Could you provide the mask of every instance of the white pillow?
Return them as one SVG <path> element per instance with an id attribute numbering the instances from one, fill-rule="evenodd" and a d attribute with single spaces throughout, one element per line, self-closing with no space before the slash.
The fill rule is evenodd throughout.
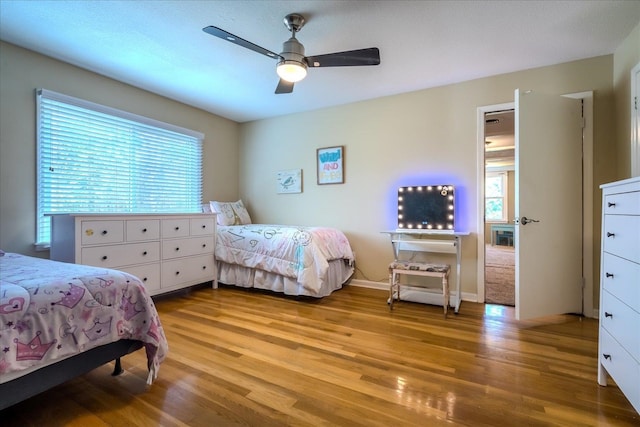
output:
<path id="1" fill-rule="evenodd" d="M 210 205 L 213 212 L 217 213 L 217 223 L 220 225 L 240 225 L 251 224 L 251 220 L 249 214 L 241 199 L 235 202 L 225 202 L 211 201 Z"/>

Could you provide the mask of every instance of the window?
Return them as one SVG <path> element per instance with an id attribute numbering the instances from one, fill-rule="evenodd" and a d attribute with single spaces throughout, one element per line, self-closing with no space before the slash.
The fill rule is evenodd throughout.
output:
<path id="1" fill-rule="evenodd" d="M 50 241 L 50 219 L 47 214 L 66 213 L 184 213 L 200 212 L 202 194 L 202 146 L 203 134 L 46 90 L 41 89 L 36 92 L 37 102 L 37 142 L 38 146 L 37 175 L 37 246 L 46 246 Z"/>
<path id="2" fill-rule="evenodd" d="M 485 181 L 485 220 L 489 222 L 507 222 L 507 188 L 508 184 L 506 172 L 499 172 L 497 173 L 487 173 Z"/>

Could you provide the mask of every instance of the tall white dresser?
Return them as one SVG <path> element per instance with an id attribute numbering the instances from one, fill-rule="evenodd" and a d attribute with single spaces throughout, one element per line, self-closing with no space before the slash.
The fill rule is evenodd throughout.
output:
<path id="1" fill-rule="evenodd" d="M 613 379 L 637 411 L 640 413 L 640 177 L 602 185 L 603 195 L 602 234 L 599 329 L 599 349 L 598 384 L 607 385 L 607 373 Z"/>
<path id="2" fill-rule="evenodd" d="M 216 219 L 215 214 L 151 214 L 143 215 L 131 214 L 113 215 L 91 214 L 52 215 L 52 233 L 50 255 L 52 260 L 123 270 L 140 278 L 151 296 L 214 280 L 216 276 L 214 255 L 215 245 Z"/>

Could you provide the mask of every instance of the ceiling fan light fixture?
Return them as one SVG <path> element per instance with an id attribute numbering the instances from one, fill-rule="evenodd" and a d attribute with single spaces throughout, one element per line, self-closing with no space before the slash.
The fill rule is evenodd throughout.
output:
<path id="1" fill-rule="evenodd" d="M 380 56 L 378 47 L 330 53 L 311 57 L 305 57 L 305 48 L 296 38 L 296 33 L 300 31 L 305 24 L 305 19 L 301 14 L 293 13 L 285 16 L 284 25 L 291 33 L 291 37 L 282 44 L 282 51 L 278 54 L 234 35 L 220 28 L 213 26 L 204 27 L 203 31 L 213 36 L 268 57 L 278 60 L 276 71 L 280 78 L 274 94 L 287 94 L 293 91 L 294 83 L 298 82 L 306 77 L 309 65 L 314 68 L 325 67 L 342 67 L 376 65 L 380 65 Z"/>
<path id="2" fill-rule="evenodd" d="M 294 83 L 300 81 L 306 77 L 307 73 L 307 67 L 306 63 L 301 62 L 294 60 L 281 60 L 277 66 L 277 73 L 279 77 L 286 81 Z"/>

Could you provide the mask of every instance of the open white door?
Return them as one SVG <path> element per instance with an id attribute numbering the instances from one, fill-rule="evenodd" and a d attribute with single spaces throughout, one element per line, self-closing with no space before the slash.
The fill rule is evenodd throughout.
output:
<path id="1" fill-rule="evenodd" d="M 563 313 L 580 313 L 582 309 L 582 119 L 580 100 L 528 91 L 515 90 L 515 109 L 516 217 L 516 318 L 521 320 Z"/>

